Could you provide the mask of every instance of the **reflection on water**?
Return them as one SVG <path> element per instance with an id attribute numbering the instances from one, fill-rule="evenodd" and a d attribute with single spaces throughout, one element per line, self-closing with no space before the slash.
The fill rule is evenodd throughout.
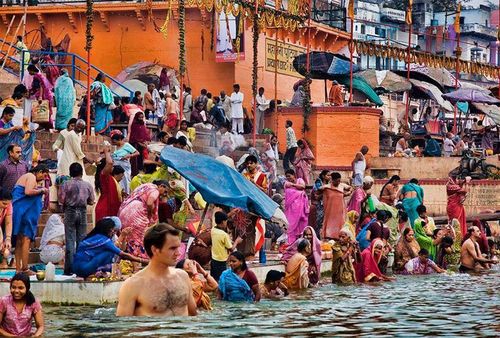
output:
<path id="1" fill-rule="evenodd" d="M 203 336 L 245 336 L 249 337 L 274 336 L 374 336 L 397 336 L 405 337 L 445 335 L 467 337 L 475 336 L 490 337 L 499 337 L 500 300 L 498 286 L 499 270 L 485 275 L 472 276 L 462 274 L 413 277 L 398 277 L 397 281 L 383 284 L 340 287 L 329 284 L 326 279 L 323 286 L 296 294 L 286 301 L 264 301 L 258 304 L 233 304 L 216 301 L 212 312 L 203 312 L 198 317 L 169 319 L 157 318 L 115 318 L 114 308 L 78 307 L 45 307 L 46 336 L 86 336 L 128 337 Z"/>

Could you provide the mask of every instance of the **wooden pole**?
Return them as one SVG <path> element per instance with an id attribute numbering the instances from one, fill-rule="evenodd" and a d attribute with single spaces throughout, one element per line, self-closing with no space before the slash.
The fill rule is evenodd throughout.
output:
<path id="1" fill-rule="evenodd" d="M 276 126 L 275 131 L 276 135 L 278 132 L 279 125 L 278 112 L 278 107 L 277 109 L 278 103 L 277 104 L 278 96 L 277 86 L 278 82 L 278 75 L 277 71 L 278 65 L 278 29 L 276 26 L 275 35 L 275 40 L 274 61 L 275 68 L 274 75 L 274 101 L 275 105 L 274 110 L 274 114 L 276 122 Z"/>
<path id="2" fill-rule="evenodd" d="M 411 58 L 410 54 L 411 50 L 411 36 L 413 31 L 412 28 L 412 23 L 408 23 L 409 29 L 408 41 L 407 54 L 406 62 L 407 70 L 407 79 L 409 82 L 410 78 L 410 64 Z M 410 93 L 408 90 L 406 98 L 405 120 L 406 128 L 408 125 L 409 112 L 410 98 Z"/>
<path id="3" fill-rule="evenodd" d="M 0 54 L 5 44 L 6 38 L 7 40 L 8 34 L 9 34 L 14 21 L 16 16 L 14 15 L 11 19 L 10 23 L 9 24 L 6 32 L 2 42 L 0 46 Z"/>
<path id="4" fill-rule="evenodd" d="M 353 63 L 354 45 L 353 41 L 354 23 L 354 18 L 351 18 L 350 23 L 350 39 L 349 43 L 350 61 L 350 87 L 349 98 L 349 102 L 351 105 L 353 98 Z M 353 1 L 355 0 L 351 0 L 349 1 Z"/>
<path id="5" fill-rule="evenodd" d="M 28 0 L 24 0 L 24 10 L 23 27 L 22 33 L 23 41 L 25 36 L 26 31 L 27 15 L 28 4 Z"/>
<path id="6" fill-rule="evenodd" d="M 11 40 L 11 42 L 8 46 L 7 53 L 6 51 L 5 56 L 2 65 L 0 69 L 2 69 L 4 68 L 11 49 L 14 42 L 17 37 L 17 35 L 23 21 L 23 18 L 22 18 L 19 23 Z"/>
<path id="7" fill-rule="evenodd" d="M 90 93 L 91 79 L 90 72 L 91 68 L 90 59 L 91 54 L 90 53 L 90 49 L 88 49 L 87 52 L 87 83 L 86 104 L 86 109 L 87 137 L 87 142 L 90 142 L 90 136 L 91 126 L 90 128 L 91 120 L 90 116 L 91 114 L 91 97 Z"/>
<path id="8" fill-rule="evenodd" d="M 460 75 L 460 58 L 461 54 L 460 43 L 460 32 L 457 32 L 456 56 L 455 73 L 455 90 L 459 89 L 458 88 L 458 83 Z M 453 128 L 452 130 L 455 135 L 457 132 L 457 114 L 458 108 L 457 103 L 456 101 L 454 109 Z"/>
<path id="9" fill-rule="evenodd" d="M 206 205 L 202 214 L 202 215 L 197 231 L 196 235 L 198 235 L 199 234 L 204 222 L 210 203 L 206 203 Z"/>

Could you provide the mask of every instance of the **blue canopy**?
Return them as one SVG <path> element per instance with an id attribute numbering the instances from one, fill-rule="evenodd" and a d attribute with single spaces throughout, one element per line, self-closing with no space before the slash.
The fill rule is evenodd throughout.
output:
<path id="1" fill-rule="evenodd" d="M 231 167 L 208 156 L 189 152 L 172 147 L 166 147 L 162 150 L 160 158 L 163 163 L 174 169 L 191 183 L 208 203 L 225 205 L 230 207 L 239 208 L 252 213 L 266 219 L 270 220 L 273 216 L 282 219 L 282 213 L 275 202 L 252 183 Z"/>

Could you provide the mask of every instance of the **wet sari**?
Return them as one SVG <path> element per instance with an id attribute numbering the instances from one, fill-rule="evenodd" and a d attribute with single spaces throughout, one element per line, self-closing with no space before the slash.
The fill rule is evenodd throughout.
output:
<path id="1" fill-rule="evenodd" d="M 73 115 L 73 110 L 75 103 L 76 96 L 74 87 L 72 79 L 69 76 L 67 72 L 58 78 L 55 84 L 54 91 L 57 108 L 56 113 L 55 124 L 55 128 L 59 130 L 63 130 L 67 128 L 67 124 Z"/>
<path id="2" fill-rule="evenodd" d="M 286 268 L 286 275 L 284 279 L 284 283 L 288 289 L 306 289 L 309 285 L 308 263 L 306 257 L 300 253 L 296 253 L 288 262 Z"/>
<path id="3" fill-rule="evenodd" d="M 121 188 L 119 184 L 113 176 L 109 174 L 105 174 L 101 172 L 100 177 L 100 181 L 101 187 L 99 199 L 96 205 L 95 210 L 95 220 L 98 221 L 104 217 L 113 216 L 117 216 L 122 200 Z"/>
<path id="4" fill-rule="evenodd" d="M 246 281 L 241 278 L 230 269 L 226 269 L 221 275 L 219 281 L 219 289 L 222 299 L 222 300 L 234 302 L 253 302 L 254 298 L 254 294 L 249 286 Z"/>
<path id="5" fill-rule="evenodd" d="M 345 220 L 345 209 L 344 194 L 335 188 L 327 186 L 323 190 L 324 222 L 323 220 L 322 234 L 322 238 L 325 239 L 329 238 L 334 239 L 338 238 L 340 230 L 344 224 Z"/>
<path id="6" fill-rule="evenodd" d="M 290 182 L 285 182 L 285 214 L 289 223 L 287 232 L 289 244 L 293 243 L 302 233 L 305 228 L 308 224 L 309 202 L 305 190 L 299 190 L 294 187 L 290 186 Z M 304 181 L 300 178 L 297 179 L 297 184 L 304 184 Z"/>
<path id="7" fill-rule="evenodd" d="M 414 227 L 415 237 L 421 249 L 426 249 L 429 253 L 429 258 L 433 260 L 433 261 L 436 260 L 437 252 L 437 246 L 433 243 L 433 239 L 426 234 L 424 229 L 423 228 L 421 223 L 416 223 Z"/>
<path id="8" fill-rule="evenodd" d="M 199 308 L 207 310 L 212 310 L 211 300 L 209 295 L 204 291 L 205 282 L 201 280 L 196 276 L 195 276 L 191 278 L 191 282 L 193 294 L 194 299 L 198 308 Z"/>
<path id="9" fill-rule="evenodd" d="M 359 213 L 357 211 L 353 210 L 350 211 L 346 213 L 346 221 L 343 227 L 348 229 L 352 234 L 356 234 L 356 221 L 359 217 Z"/>
<path id="10" fill-rule="evenodd" d="M 362 251 L 361 256 L 362 262 L 356 272 L 356 277 L 358 282 L 365 282 L 365 278 L 373 274 L 377 279 L 377 280 L 381 280 L 383 276 L 378 266 L 379 263 L 383 255 L 377 256 L 375 254 L 375 249 L 376 245 L 383 245 L 382 240 L 376 239 L 371 242 L 370 246 Z M 369 280 L 372 281 L 373 279 Z"/>
<path id="11" fill-rule="evenodd" d="M 309 279 L 311 284 L 316 284 L 319 282 L 321 275 L 322 253 L 321 246 L 321 242 L 318 238 L 314 230 L 311 226 L 307 226 L 304 230 L 309 229 L 312 231 L 313 235 L 312 252 L 307 258 L 309 264 L 308 271 Z M 283 254 L 281 260 L 286 264 L 297 252 L 298 244 L 303 237 L 303 232 L 301 236 L 294 243 L 287 247 L 285 252 Z"/>
<path id="12" fill-rule="evenodd" d="M 419 216 L 416 210 L 419 205 L 423 204 L 424 194 L 423 189 L 418 185 L 414 183 L 408 183 L 403 186 L 401 190 L 401 194 L 405 194 L 412 191 L 416 192 L 417 197 L 411 198 L 404 198 L 402 202 L 405 211 L 408 215 L 412 228 L 414 228 L 414 222 Z"/>
<path id="13" fill-rule="evenodd" d="M 95 110 L 95 131 L 97 134 L 108 133 L 109 128 L 113 121 L 112 113 L 109 107 L 113 102 L 113 95 L 110 89 L 103 83 L 99 81 L 94 81 L 90 87 L 92 99 L 93 99 L 92 103 Z"/>
<path id="14" fill-rule="evenodd" d="M 351 284 L 356 283 L 356 275 L 355 271 L 351 257 L 349 257 L 345 260 L 342 259 L 342 257 L 347 251 L 348 247 L 344 245 L 337 241 L 332 247 L 332 282 L 339 284 Z"/>
<path id="15" fill-rule="evenodd" d="M 42 211 L 43 204 L 42 199 L 43 195 L 26 195 L 24 186 L 19 185 L 15 185 L 12 194 L 12 206 L 13 210 L 12 221 L 12 235 L 15 236 L 22 235 L 29 238 L 34 241 L 37 234 L 38 220 Z"/>
<path id="16" fill-rule="evenodd" d="M 395 250 L 395 254 L 394 271 L 402 271 L 406 263 L 411 259 L 417 257 L 420 249 L 418 242 L 414 238 L 412 241 L 408 242 L 402 234 L 396 245 Z"/>
<path id="17" fill-rule="evenodd" d="M 461 234 L 465 234 L 467 231 L 466 219 L 466 215 L 464 205 L 464 201 L 468 192 L 461 185 L 456 182 L 450 177 L 446 185 L 447 199 L 447 213 L 449 221 L 456 218 L 460 224 L 460 228 Z"/>
<path id="18" fill-rule="evenodd" d="M 134 191 L 122 204 L 118 212 L 118 216 L 122 223 L 122 230 L 128 228 L 132 229 L 127 241 L 127 247 L 125 251 L 136 256 L 143 258 L 148 258 L 143 245 L 143 241 L 145 233 L 148 227 L 158 222 L 158 214 L 159 192 L 155 184 L 148 183 L 141 186 Z M 147 204 L 147 200 L 151 198 L 155 199 L 153 210 L 149 212 Z"/>

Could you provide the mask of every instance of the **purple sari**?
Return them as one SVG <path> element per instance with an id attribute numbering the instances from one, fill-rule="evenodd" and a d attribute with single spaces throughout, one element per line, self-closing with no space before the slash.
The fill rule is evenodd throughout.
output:
<path id="1" fill-rule="evenodd" d="M 289 185 L 292 183 L 286 182 L 285 185 L 285 214 L 289 223 L 287 232 L 289 244 L 293 243 L 302 233 L 305 228 L 308 224 L 309 206 L 309 202 L 305 190 L 299 190 Z M 305 185 L 304 181 L 301 178 L 297 179 L 297 184 Z"/>

